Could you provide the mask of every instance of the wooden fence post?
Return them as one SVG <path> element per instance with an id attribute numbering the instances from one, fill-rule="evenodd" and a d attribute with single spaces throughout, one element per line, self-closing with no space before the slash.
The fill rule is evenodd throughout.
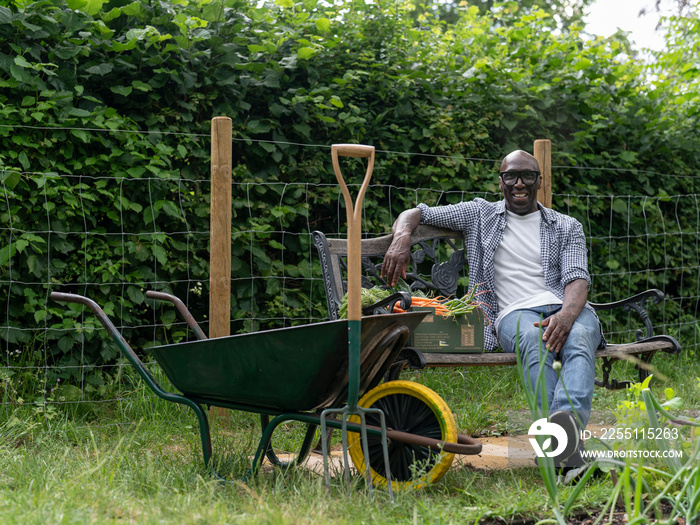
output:
<path id="1" fill-rule="evenodd" d="M 232 186 L 231 170 L 232 156 L 232 120 L 228 117 L 214 117 L 211 124 L 211 198 L 210 227 L 210 287 L 209 310 L 209 338 L 221 337 L 230 335 L 231 253 Z"/>
<path id="2" fill-rule="evenodd" d="M 534 155 L 539 164 L 542 180 L 542 184 L 538 192 L 538 201 L 547 208 L 551 208 L 552 204 L 551 183 L 551 141 L 547 139 L 534 140 Z"/>

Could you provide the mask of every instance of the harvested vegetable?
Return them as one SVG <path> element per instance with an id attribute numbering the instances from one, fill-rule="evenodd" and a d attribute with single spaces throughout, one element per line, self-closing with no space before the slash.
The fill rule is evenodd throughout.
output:
<path id="1" fill-rule="evenodd" d="M 436 298 L 432 298 L 420 297 L 413 296 L 411 306 L 414 307 L 431 307 L 435 308 L 435 314 L 444 316 L 448 316 L 452 315 L 449 310 L 444 303 L 440 301 L 440 297 Z"/>
<path id="2" fill-rule="evenodd" d="M 391 290 L 386 290 L 379 287 L 375 287 L 371 288 L 361 288 L 361 307 L 364 308 L 372 305 L 388 297 L 395 292 Z M 347 292 L 343 298 L 339 310 L 339 317 L 342 319 L 347 318 L 347 310 L 348 306 L 347 301 Z"/>
<path id="3" fill-rule="evenodd" d="M 455 317 L 467 314 L 485 304 L 477 300 L 477 297 L 487 291 L 477 292 L 478 283 L 463 298 L 429 297 L 419 291 L 412 291 L 412 307 L 431 307 L 435 309 L 435 314 L 445 317 Z M 388 297 L 402 288 L 411 291 L 407 284 L 400 281 L 399 286 L 388 290 L 379 287 L 361 288 L 361 305 L 363 309 L 376 303 Z M 347 318 L 347 293 L 342 300 L 339 312 L 339 318 Z M 403 309 L 399 307 L 397 302 L 392 309 L 392 313 L 405 313 Z"/>
<path id="4" fill-rule="evenodd" d="M 431 307 L 435 308 L 435 314 L 445 317 L 456 317 L 468 314 L 476 308 L 480 308 L 484 303 L 477 300 L 476 297 L 488 291 L 483 291 L 477 292 L 476 290 L 479 285 L 475 285 L 466 295 L 461 298 L 448 298 L 440 296 L 434 298 L 418 297 L 412 297 L 412 306 L 421 307 Z"/>
<path id="5" fill-rule="evenodd" d="M 487 306 L 486 304 L 476 299 L 478 296 L 488 292 L 489 291 L 481 291 L 477 292 L 477 287 L 481 285 L 477 283 L 466 295 L 461 298 L 456 298 L 445 300 L 443 304 L 450 314 L 447 315 L 454 317 L 467 314 L 471 312 L 476 308 L 480 308 L 482 306 Z M 487 321 L 490 321 L 487 316 Z"/>

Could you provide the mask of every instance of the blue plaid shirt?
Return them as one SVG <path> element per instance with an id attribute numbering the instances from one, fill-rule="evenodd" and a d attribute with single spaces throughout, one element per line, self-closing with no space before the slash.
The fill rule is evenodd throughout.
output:
<path id="1" fill-rule="evenodd" d="M 502 239 L 506 223 L 505 200 L 493 203 L 480 198 L 447 206 L 429 207 L 422 203 L 418 205 L 422 213 L 420 223 L 464 232 L 465 249 L 469 267 L 469 285 L 484 283 L 478 290 L 489 290 L 479 298 L 489 306 L 482 307 L 492 323 L 485 329 L 485 351 L 495 351 L 499 345 L 493 324 L 499 311 L 495 292 L 494 255 Z M 586 241 L 581 224 L 575 219 L 537 204 L 541 213 L 540 234 L 541 258 L 546 287 L 562 301 L 566 285 L 575 280 L 582 279 L 591 282 L 587 267 L 587 254 Z M 601 347 L 605 346 L 601 326 Z M 595 314 L 595 310 L 587 303 L 586 307 Z"/>

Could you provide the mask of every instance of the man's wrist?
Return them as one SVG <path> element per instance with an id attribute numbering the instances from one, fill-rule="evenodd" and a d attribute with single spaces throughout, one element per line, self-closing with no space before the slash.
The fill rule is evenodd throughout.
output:
<path id="1" fill-rule="evenodd" d="M 408 230 L 409 229 L 403 230 L 403 229 L 398 231 L 393 234 L 393 243 L 401 243 L 403 244 L 410 243 L 410 239 L 412 231 Z"/>

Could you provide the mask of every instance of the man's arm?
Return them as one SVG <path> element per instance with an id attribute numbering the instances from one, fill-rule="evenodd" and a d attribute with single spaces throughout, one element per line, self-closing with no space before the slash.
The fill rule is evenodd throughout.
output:
<path id="1" fill-rule="evenodd" d="M 577 279 L 566 285 L 562 308 L 559 312 L 545 319 L 541 322 L 534 322 L 535 326 L 545 328 L 542 339 L 545 343 L 546 349 L 558 353 L 564 344 L 574 323 L 582 311 L 587 301 L 588 282 L 584 279 Z"/>
<path id="2" fill-rule="evenodd" d="M 391 244 L 387 251 L 382 264 L 381 275 L 386 281 L 388 286 L 393 287 L 398 283 L 399 278 L 406 278 L 406 270 L 410 257 L 411 244 L 410 239 L 412 233 L 419 225 L 422 213 L 419 207 L 402 212 L 392 226 L 393 239 Z"/>

